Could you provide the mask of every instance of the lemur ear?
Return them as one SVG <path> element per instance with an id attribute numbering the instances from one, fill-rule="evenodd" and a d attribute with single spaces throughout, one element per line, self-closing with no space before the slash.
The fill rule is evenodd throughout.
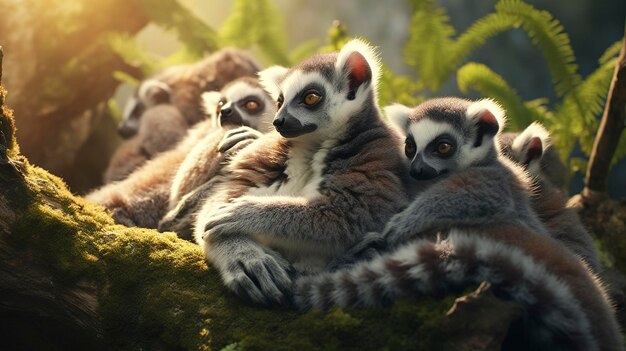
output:
<path id="1" fill-rule="evenodd" d="M 208 118 L 212 121 L 211 124 L 216 127 L 218 126 L 217 113 L 218 104 L 222 98 L 221 93 L 216 91 L 209 91 L 211 92 L 206 92 L 201 95 L 203 109 Z"/>
<path id="2" fill-rule="evenodd" d="M 168 103 L 170 99 L 171 90 L 168 84 L 154 79 L 150 79 L 141 84 L 139 88 L 138 95 L 140 99 L 149 105 L 155 105 L 163 103 Z"/>
<path id="3" fill-rule="evenodd" d="M 353 100 L 361 86 L 368 84 L 373 87 L 375 92 L 380 71 L 380 64 L 375 49 L 365 42 L 358 39 L 354 39 L 349 42 L 343 47 L 339 53 L 335 64 L 335 68 L 338 74 L 347 77 L 349 86 L 348 99 Z"/>
<path id="4" fill-rule="evenodd" d="M 482 145 L 484 136 L 492 138 L 504 128 L 505 122 L 505 112 L 499 105 L 492 100 L 488 99 L 484 99 L 475 102 L 470 105 L 466 113 L 467 118 L 471 119 L 475 124 L 477 128 L 477 134 L 474 146 L 478 147 Z"/>
<path id="5" fill-rule="evenodd" d="M 540 170 L 539 165 L 541 159 L 550 145 L 550 136 L 548 131 L 538 122 L 534 122 L 529 126 L 519 135 L 513 140 L 512 147 L 512 151 L 515 158 L 520 163 L 524 165 L 531 173 L 535 173 Z"/>
<path id="6" fill-rule="evenodd" d="M 288 71 L 288 68 L 279 65 L 275 65 L 268 68 L 259 72 L 258 71 L 259 80 L 267 92 L 271 95 L 274 100 L 276 100 L 280 94 L 280 90 L 278 85 Z"/>
<path id="7" fill-rule="evenodd" d="M 400 104 L 393 104 L 385 107 L 384 110 L 385 114 L 394 127 L 395 127 L 403 133 L 405 132 L 408 126 L 408 120 L 410 113 L 412 109 L 404 105 Z"/>

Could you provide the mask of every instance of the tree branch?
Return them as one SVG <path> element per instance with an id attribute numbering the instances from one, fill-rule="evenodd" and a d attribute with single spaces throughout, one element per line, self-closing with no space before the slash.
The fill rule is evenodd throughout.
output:
<path id="1" fill-rule="evenodd" d="M 607 192 L 607 180 L 610 166 L 626 122 L 626 40 L 624 40 L 624 44 L 621 50 L 620 56 L 617 63 L 607 99 L 606 105 L 600 126 L 598 130 L 591 154 L 585 181 L 585 187 L 582 194 L 585 199 L 593 198 Z"/>

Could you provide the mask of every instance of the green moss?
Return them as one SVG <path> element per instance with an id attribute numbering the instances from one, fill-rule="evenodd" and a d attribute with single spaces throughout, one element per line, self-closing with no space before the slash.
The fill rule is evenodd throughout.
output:
<path id="1" fill-rule="evenodd" d="M 14 158 L 18 155 L 19 151 L 17 144 L 15 140 L 15 125 L 12 110 L 7 107 L 4 103 L 7 93 L 5 89 L 1 86 L 0 87 L 0 143 L 4 143 L 7 148 L 7 155 L 12 158 Z"/>
<path id="2" fill-rule="evenodd" d="M 54 279 L 65 284 L 85 279 L 99 283 L 99 313 L 107 331 L 111 347 L 119 349 L 142 349 L 155 347 L 155 340 L 165 349 L 219 350 L 225 348 L 240 350 L 353 350 L 434 349 L 441 339 L 441 325 L 454 297 L 439 299 L 426 298 L 416 301 L 399 301 L 390 308 L 335 309 L 328 313 L 317 311 L 302 315 L 287 309 L 266 309 L 250 306 L 235 297 L 224 288 L 216 271 L 205 264 L 200 247 L 179 239 L 173 234 L 116 225 L 102 209 L 72 195 L 61 180 L 36 167 L 26 166 L 27 189 L 33 194 L 13 224 L 10 238 L 16 246 L 41 260 L 49 269 Z"/>
<path id="3" fill-rule="evenodd" d="M 622 273 L 626 273 L 626 202 L 619 203 L 611 200 L 608 200 L 596 206 L 584 209 L 581 214 L 585 223 L 596 237 L 596 243 L 600 250 L 603 263 L 608 266 L 616 269 Z"/>

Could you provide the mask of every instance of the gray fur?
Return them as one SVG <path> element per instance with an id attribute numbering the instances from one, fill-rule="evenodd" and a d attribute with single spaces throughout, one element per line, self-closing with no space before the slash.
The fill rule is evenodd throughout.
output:
<path id="1" fill-rule="evenodd" d="M 380 230 L 385 222 L 406 203 L 406 189 L 402 177 L 406 173 L 405 164 L 397 153 L 386 153 L 385 148 L 399 148 L 400 141 L 382 120 L 375 101 L 372 80 L 357 82 L 353 98 L 347 81 L 350 67 L 337 63 L 338 54 L 314 56 L 272 81 L 286 99 L 274 122 L 288 115 L 295 127 L 288 129 L 277 128 L 284 136 L 271 133 L 260 138 L 236 155 L 228 167 L 227 181 L 206 202 L 198 217 L 195 239 L 204 247 L 207 258 L 220 272 L 226 286 L 238 295 L 260 304 L 284 302 L 291 287 L 292 266 L 301 274 L 319 271 L 334 257 L 359 240 L 367 231 Z M 314 109 L 301 106 L 303 94 L 313 87 L 323 96 Z M 287 261 L 277 259 L 274 253 L 280 254 Z M 370 51 L 362 43 L 360 50 Z M 352 41 L 352 48 L 360 43 Z M 368 60 L 369 66 L 378 64 Z"/>
<path id="2" fill-rule="evenodd" d="M 182 140 L 173 149 L 162 152 L 139 168 L 126 179 L 109 184 L 87 195 L 87 199 L 104 206 L 111 211 L 115 221 L 121 224 L 151 228 L 157 228 L 161 219 L 175 206 L 180 198 L 203 184 L 214 176 L 218 174 L 230 157 L 253 139 L 258 138 L 258 133 L 247 127 L 242 127 L 242 133 L 235 133 L 237 140 L 229 140 L 233 137 L 227 132 L 237 126 L 236 122 L 228 120 L 222 128 L 216 127 L 212 120 L 206 120 L 195 125 Z M 238 120 L 243 121 L 253 118 L 255 126 L 267 126 L 271 117 L 267 112 L 273 108 L 271 101 L 265 92 L 260 88 L 256 80 L 249 78 L 242 78 L 232 82 L 222 90 L 223 98 L 227 100 L 232 97 L 238 105 L 252 99 L 264 103 L 264 107 L 256 109 L 253 113 L 237 105 Z M 153 107 L 151 112 L 158 108 L 173 109 L 173 107 L 165 105 L 161 107 Z M 228 145 L 221 145 L 225 134 Z M 216 106 L 205 106 L 207 108 L 215 110 Z M 207 111 L 209 115 L 215 111 Z M 179 177 L 180 172 L 185 172 Z"/>
<path id="3" fill-rule="evenodd" d="M 527 167 L 533 178 L 533 194 L 531 198 L 532 206 L 555 239 L 561 242 L 569 249 L 584 260 L 594 272 L 598 273 L 602 272 L 599 256 L 592 237 L 583 224 L 575 209 L 566 207 L 568 198 L 560 189 L 558 179 L 553 176 L 562 172 L 558 171 L 564 167 L 557 153 L 543 140 L 542 145 L 543 151 L 538 159 L 532 159 Z M 522 164 L 528 161 L 529 155 L 528 151 L 519 153 L 512 152 L 512 144 L 516 139 L 520 145 L 527 146 L 530 138 L 540 137 L 532 133 L 533 129 L 529 127 L 526 133 L 507 133 L 500 138 L 503 153 L 513 161 Z M 540 162 L 540 167 L 532 167 L 532 163 Z M 524 138 L 529 140 L 518 140 Z"/>
<path id="4" fill-rule="evenodd" d="M 531 207 L 531 183 L 521 168 L 503 157 L 490 157 L 491 153 L 481 153 L 486 159 L 472 158 L 472 162 L 449 173 L 440 174 L 426 184 L 410 206 L 392 218 L 381 235 L 371 234 L 351 251 L 357 255 L 369 250 L 382 251 L 370 259 L 333 272 L 299 278 L 296 283 L 294 298 L 296 307 L 301 310 L 316 308 L 327 309 L 334 305 L 345 306 L 382 305 L 403 297 L 416 297 L 461 290 L 470 285 L 487 280 L 502 297 L 516 301 L 526 313 L 523 323 L 527 328 L 529 347 L 550 350 L 623 350 L 622 337 L 606 293 L 598 279 L 569 251 L 552 238 Z M 454 128 L 475 122 L 462 113 L 452 113 L 443 118 L 457 120 L 448 124 Z M 409 129 L 421 137 L 435 137 L 430 130 L 411 129 L 429 114 L 409 122 Z M 483 138 L 483 143 L 497 152 L 496 136 Z M 447 100 L 433 100 L 428 103 L 434 110 L 439 103 L 443 111 L 448 108 Z M 478 147 L 460 141 L 457 153 L 462 154 L 462 147 Z"/>

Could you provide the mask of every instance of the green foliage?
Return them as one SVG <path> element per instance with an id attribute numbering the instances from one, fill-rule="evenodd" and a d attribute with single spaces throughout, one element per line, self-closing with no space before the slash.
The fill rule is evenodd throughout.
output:
<path id="1" fill-rule="evenodd" d="M 176 0 L 165 0 L 159 1 L 157 6 L 152 0 L 141 0 L 142 7 L 155 23 L 165 28 L 176 32 L 181 43 L 185 46 L 187 51 L 192 54 L 198 59 L 209 53 L 213 52 L 219 48 L 219 39 L 216 32 L 201 20 L 192 14 L 188 9 L 183 6 Z"/>
<path id="2" fill-rule="evenodd" d="M 278 15 L 276 8 L 272 0 L 236 0 L 231 15 L 227 18 L 220 31 L 220 35 L 223 44 L 236 46 L 242 48 L 257 46 L 269 61 L 281 65 L 287 65 L 290 63 L 287 51 L 287 43 L 285 34 L 284 21 L 282 16 Z"/>
<path id="3" fill-rule="evenodd" d="M 6 147 L 6 155 L 9 157 L 16 157 L 19 152 L 19 149 L 15 139 L 15 123 L 12 112 L 4 103 L 6 96 L 6 90 L 0 85 L 0 150 Z M 0 73 L 2 69 L 0 66 Z M 1 158 L 4 155 L 0 155 Z"/>
<path id="4" fill-rule="evenodd" d="M 462 93 L 467 94 L 472 89 L 478 91 L 482 96 L 489 97 L 497 101 L 501 104 L 506 107 L 508 118 L 508 127 L 514 130 L 521 130 L 536 120 L 543 121 L 545 117 L 542 106 L 540 105 L 524 103 L 516 90 L 509 86 L 507 82 L 499 75 L 485 65 L 471 62 L 466 64 L 459 69 L 457 73 L 457 80 L 459 88 Z"/>
<path id="5" fill-rule="evenodd" d="M 482 96 L 495 99 L 508 111 L 509 125 L 514 129 L 522 129 L 535 120 L 543 122 L 550 130 L 563 159 L 567 159 L 577 142 L 586 154 L 590 153 L 611 78 L 616 56 L 620 48 L 619 42 L 612 45 L 599 60 L 600 67 L 584 80 L 578 73 L 573 50 L 569 38 L 560 22 L 547 12 L 539 10 L 521 0 L 500 0 L 495 6 L 495 11 L 474 22 L 466 31 L 455 38 L 456 31 L 450 24 L 450 20 L 444 9 L 436 6 L 436 0 L 412 0 L 413 17 L 409 29 L 410 36 L 404 52 L 407 63 L 416 69 L 420 82 L 426 88 L 435 92 L 446 82 L 452 73 L 471 53 L 497 34 L 510 29 L 522 29 L 541 52 L 550 71 L 556 95 L 560 100 L 551 103 L 552 110 L 548 109 L 549 101 L 540 98 L 524 102 L 515 89 L 508 84 L 502 77 L 484 65 L 477 63 L 467 63 L 457 71 L 458 88 L 463 94 L 475 90 Z M 570 160 L 570 168 L 585 169 L 584 160 Z M 615 160 L 626 155 L 626 142 L 621 142 Z"/>

